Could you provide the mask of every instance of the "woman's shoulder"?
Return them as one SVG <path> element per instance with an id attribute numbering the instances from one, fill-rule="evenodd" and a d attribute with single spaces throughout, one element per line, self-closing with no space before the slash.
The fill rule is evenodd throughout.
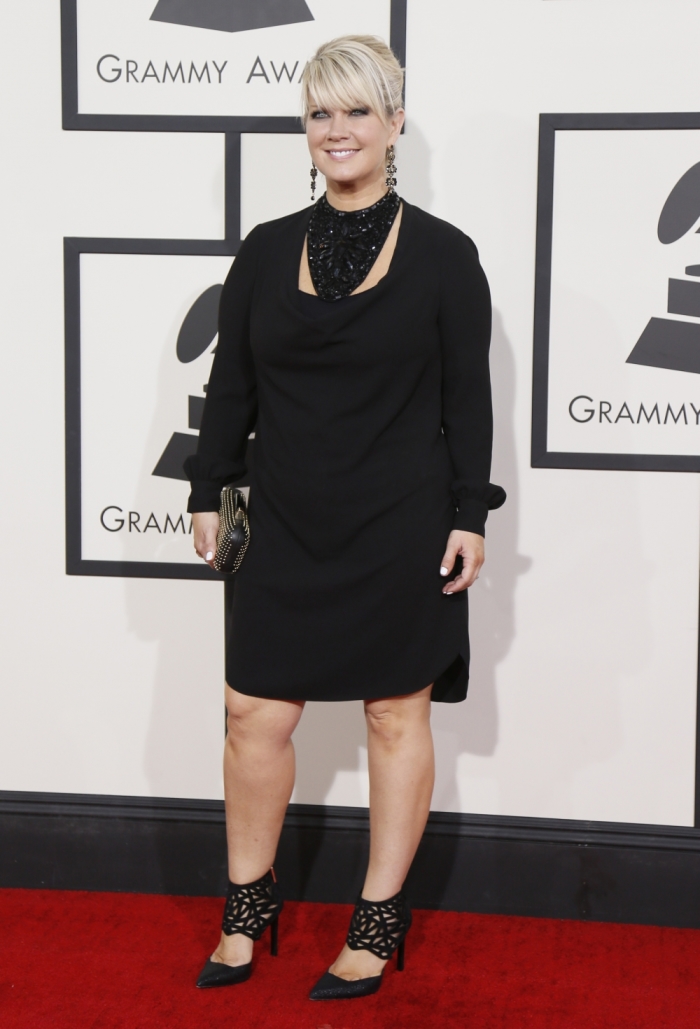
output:
<path id="1" fill-rule="evenodd" d="M 417 206 L 404 201 L 404 205 L 408 210 L 416 231 L 431 249 L 435 248 L 441 255 L 465 254 L 478 258 L 478 250 L 472 238 L 455 225 L 428 212 Z"/>
<path id="2" fill-rule="evenodd" d="M 257 270 L 275 260 L 288 251 L 289 244 L 303 231 L 303 227 L 308 221 L 310 209 L 308 208 L 280 218 L 256 224 L 247 234 L 241 243 L 231 269 L 230 277 L 235 279 L 244 273 L 254 277 Z"/>
<path id="3" fill-rule="evenodd" d="M 311 206 L 270 221 L 258 223 L 245 239 L 268 242 L 281 241 L 292 236 L 303 227 L 310 217 Z"/>

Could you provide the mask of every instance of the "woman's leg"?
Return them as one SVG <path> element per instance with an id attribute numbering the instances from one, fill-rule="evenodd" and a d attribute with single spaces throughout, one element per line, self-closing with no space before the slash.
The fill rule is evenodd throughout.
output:
<path id="1" fill-rule="evenodd" d="M 254 698 L 241 694 L 226 687 L 227 731 L 224 755 L 224 775 L 229 879 L 239 885 L 252 882 L 265 874 L 273 863 L 285 813 L 294 786 L 295 758 L 291 736 L 302 714 L 304 703 Z M 223 933 L 212 960 L 234 965 L 246 964 L 252 959 L 253 941 L 239 933 L 228 937 Z"/>
<path id="2" fill-rule="evenodd" d="M 400 892 L 426 825 L 434 783 L 434 752 L 430 725 L 431 685 L 424 690 L 405 696 L 365 702 L 367 723 L 370 788 L 370 861 L 361 896 L 370 901 L 384 901 Z M 378 975 L 386 963 L 367 951 L 352 951 L 346 945 L 330 971 L 343 978 L 354 979 Z"/>

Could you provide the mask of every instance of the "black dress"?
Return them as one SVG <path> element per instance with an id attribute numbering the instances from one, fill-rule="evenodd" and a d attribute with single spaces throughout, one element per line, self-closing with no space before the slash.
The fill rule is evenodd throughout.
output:
<path id="1" fill-rule="evenodd" d="M 396 246 L 388 274 L 369 290 L 331 303 L 298 290 L 299 265 L 311 209 L 255 227 L 242 245 L 221 294 L 218 344 L 207 392 L 197 455 L 185 465 L 192 484 L 190 512 L 218 510 L 220 486 L 243 477 L 247 436 L 255 430 L 254 459 L 249 504 L 251 543 L 235 581 L 226 666 L 227 684 L 244 694 L 268 698 L 327 701 L 382 698 L 417 692 L 434 681 L 433 700 L 453 702 L 466 698 L 469 655 L 466 591 L 444 596 L 440 566 L 450 531 L 455 527 L 483 535 L 487 511 L 504 503 L 504 490 L 489 483 L 492 423 L 488 354 L 491 316 L 489 289 L 473 242 L 456 228 L 405 202 Z"/>

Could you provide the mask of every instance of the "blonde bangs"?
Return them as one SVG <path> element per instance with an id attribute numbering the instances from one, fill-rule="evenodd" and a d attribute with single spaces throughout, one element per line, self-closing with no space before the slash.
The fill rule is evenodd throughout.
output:
<path id="1" fill-rule="evenodd" d="M 390 48 L 376 36 L 345 36 L 323 45 L 305 67 L 302 77 L 302 89 L 303 119 L 305 123 L 313 104 L 323 109 L 351 110 L 357 107 L 367 107 L 386 122 L 402 106 L 403 70 Z"/>
<path id="2" fill-rule="evenodd" d="M 368 94 L 363 96 L 355 83 L 350 82 L 342 76 L 324 74 L 327 69 L 320 69 L 320 74 L 309 76 L 308 91 L 304 98 L 304 121 L 308 116 L 311 108 L 350 110 L 359 107 L 366 107 L 383 117 L 380 98 Z"/>

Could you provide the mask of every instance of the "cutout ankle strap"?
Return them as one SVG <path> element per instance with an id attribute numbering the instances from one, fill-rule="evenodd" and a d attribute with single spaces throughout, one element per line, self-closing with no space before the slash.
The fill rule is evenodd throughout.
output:
<path id="1" fill-rule="evenodd" d="M 229 882 L 222 924 L 222 929 L 225 935 L 242 934 L 255 941 L 259 939 L 269 924 L 277 918 L 284 905 L 271 870 L 258 880 L 248 884 L 241 885 Z"/>
<path id="2" fill-rule="evenodd" d="M 412 920 L 411 913 L 403 893 L 399 893 L 383 902 L 372 902 L 359 897 L 352 917 L 346 943 L 351 950 L 366 950 L 383 960 L 388 960 L 407 934 Z"/>

